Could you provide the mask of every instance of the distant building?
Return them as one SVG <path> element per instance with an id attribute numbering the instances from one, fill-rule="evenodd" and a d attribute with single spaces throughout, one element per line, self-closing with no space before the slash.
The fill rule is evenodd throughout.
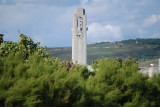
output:
<path id="1" fill-rule="evenodd" d="M 138 72 L 140 72 L 144 74 L 148 74 L 150 78 L 151 77 L 155 74 L 158 74 L 159 72 L 159 71 L 158 67 L 144 67 L 139 69 L 142 69 Z"/>
<path id="2" fill-rule="evenodd" d="M 72 34 L 72 60 L 74 64 L 88 65 L 87 64 L 87 51 L 86 46 L 87 42 L 86 44 L 87 40 L 87 29 L 88 31 L 87 24 L 87 17 L 85 11 L 85 9 L 81 8 L 76 8 L 74 11 L 73 19 Z"/>
<path id="3" fill-rule="evenodd" d="M 160 57 L 158 60 L 158 63 L 159 61 L 158 65 L 154 64 L 150 64 L 151 67 L 144 67 L 140 68 L 140 71 L 138 71 L 144 74 L 148 74 L 149 76 L 150 77 L 151 77 L 155 74 L 159 74 L 160 72 Z"/>

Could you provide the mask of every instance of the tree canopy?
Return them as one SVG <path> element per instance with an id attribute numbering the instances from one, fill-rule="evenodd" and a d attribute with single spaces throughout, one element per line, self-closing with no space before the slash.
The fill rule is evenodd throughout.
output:
<path id="1" fill-rule="evenodd" d="M 18 42 L 7 41 L 5 42 L 1 38 L 0 51 L 0 106 L 12 107 L 27 106 L 55 106 L 59 107 L 64 106 L 75 106 L 86 107 L 91 106 L 106 107 L 115 107 L 142 106 L 146 107 L 147 106 L 155 107 L 160 106 L 160 75 L 155 75 L 151 78 L 148 77 L 148 75 L 141 74 L 138 70 L 138 66 L 137 59 L 133 59 L 129 57 L 124 60 L 117 58 L 108 58 L 100 59 L 93 61 L 91 65 L 95 72 L 88 72 L 87 66 L 77 65 L 72 65 L 68 66 L 68 63 L 59 61 L 60 59 L 52 57 L 48 54 L 44 52 L 45 48 L 40 46 L 39 47 L 39 43 L 35 43 L 30 37 L 20 34 L 20 38 Z"/>

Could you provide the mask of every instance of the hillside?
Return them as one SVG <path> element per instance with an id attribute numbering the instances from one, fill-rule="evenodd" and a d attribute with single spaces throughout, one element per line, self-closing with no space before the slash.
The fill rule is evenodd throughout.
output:
<path id="1" fill-rule="evenodd" d="M 100 43 L 92 44 L 87 45 L 87 50 L 88 64 L 91 64 L 92 60 L 95 60 L 99 58 L 110 57 L 119 57 L 123 59 L 129 56 L 130 56 L 133 58 L 138 58 L 140 63 L 142 62 L 151 60 L 156 59 L 160 57 L 160 39 L 128 39 L 130 40 L 125 40 L 117 42 L 104 42 Z M 72 51 L 71 47 L 61 47 L 59 48 L 47 48 L 47 50 L 46 51 L 52 54 L 53 57 L 57 57 L 61 59 L 62 60 L 67 59 L 65 60 L 69 60 L 71 59 Z M 142 64 L 143 66 L 145 65 L 143 64 Z"/>

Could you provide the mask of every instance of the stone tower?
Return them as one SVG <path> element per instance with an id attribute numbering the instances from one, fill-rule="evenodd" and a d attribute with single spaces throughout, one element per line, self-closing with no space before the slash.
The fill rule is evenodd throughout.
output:
<path id="1" fill-rule="evenodd" d="M 87 42 L 86 44 L 87 38 L 87 19 L 85 11 L 85 9 L 81 8 L 76 8 L 74 11 L 73 19 L 72 34 L 72 60 L 74 64 L 88 65 L 87 64 L 87 53 L 86 46 Z"/>

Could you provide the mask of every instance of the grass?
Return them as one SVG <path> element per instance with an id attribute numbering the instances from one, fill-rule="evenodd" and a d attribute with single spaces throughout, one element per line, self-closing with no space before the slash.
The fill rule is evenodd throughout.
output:
<path id="1" fill-rule="evenodd" d="M 100 58 L 111 57 L 119 57 L 123 59 L 129 56 L 131 56 L 133 58 L 138 58 L 139 60 L 140 66 L 148 66 L 148 63 L 151 63 L 150 60 L 154 60 L 158 58 L 160 58 L 160 45 L 158 44 L 154 44 L 150 43 L 148 44 L 144 44 L 132 42 L 127 43 L 119 42 L 105 42 L 101 43 L 91 44 L 87 45 L 87 59 L 88 64 L 91 64 L 92 60 L 97 60 L 100 56 Z M 70 47 L 62 47 L 60 48 L 47 48 L 46 52 L 47 52 L 51 53 L 53 57 L 57 57 L 61 59 L 62 60 L 66 59 L 67 60 L 71 60 L 72 52 L 72 48 Z"/>

